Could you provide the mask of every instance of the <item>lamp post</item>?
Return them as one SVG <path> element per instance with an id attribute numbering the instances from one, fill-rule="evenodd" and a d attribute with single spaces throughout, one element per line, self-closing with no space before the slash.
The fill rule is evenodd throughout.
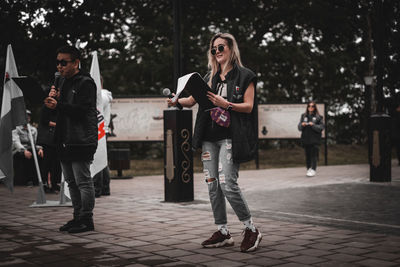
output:
<path id="1" fill-rule="evenodd" d="M 174 86 L 175 91 L 177 86 L 177 81 L 180 76 L 182 76 L 182 65 L 181 44 L 181 27 L 182 1 L 180 0 L 173 0 L 173 8 L 174 30 L 173 36 L 174 42 L 174 82 L 173 84 Z"/>
<path id="2" fill-rule="evenodd" d="M 364 77 L 365 87 L 365 108 L 367 120 L 368 144 L 368 157 L 370 169 L 370 182 L 387 182 L 391 181 L 391 155 L 390 132 L 390 116 L 381 112 L 377 113 L 374 95 L 372 93 L 376 76 L 369 75 Z"/>
<path id="3" fill-rule="evenodd" d="M 368 75 L 364 77 L 365 89 L 365 107 L 367 126 L 367 130 L 369 133 L 369 121 L 371 114 L 372 95 L 371 93 L 372 85 L 374 81 L 376 76 Z"/>

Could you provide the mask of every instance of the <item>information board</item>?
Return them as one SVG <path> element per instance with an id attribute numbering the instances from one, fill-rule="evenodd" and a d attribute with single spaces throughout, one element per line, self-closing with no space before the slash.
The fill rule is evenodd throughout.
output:
<path id="1" fill-rule="evenodd" d="M 163 141 L 163 111 L 168 108 L 166 98 L 164 97 L 147 97 L 143 98 L 117 98 L 113 99 L 111 109 L 113 129 L 112 132 L 115 136 L 108 137 L 108 141 Z M 307 104 L 258 104 L 259 139 L 293 139 L 300 138 L 301 132 L 297 129 L 301 114 L 305 112 Z M 325 104 L 317 103 L 318 110 L 322 116 L 325 112 Z M 193 124 L 194 128 L 198 105 L 196 105 L 192 108 Z M 321 135 L 325 138 L 325 130 Z"/>
<path id="2" fill-rule="evenodd" d="M 116 141 L 163 141 L 163 111 L 168 108 L 166 98 L 164 97 L 146 97 L 144 98 L 113 98 L 111 106 L 112 124 L 113 126 L 112 135 L 108 137 L 107 141 L 111 142 Z M 195 116 L 197 112 L 197 104 L 193 108 L 193 126 L 194 124 Z"/>
<path id="3" fill-rule="evenodd" d="M 300 138 L 301 133 L 298 129 L 298 124 L 300 120 L 301 114 L 305 113 L 307 104 L 258 104 L 259 139 L 283 139 Z M 320 114 L 324 116 L 325 109 L 325 105 L 317 102 L 317 107 Z M 323 131 L 322 136 L 324 139 L 325 131 Z M 325 117 L 324 122 L 325 124 Z"/>

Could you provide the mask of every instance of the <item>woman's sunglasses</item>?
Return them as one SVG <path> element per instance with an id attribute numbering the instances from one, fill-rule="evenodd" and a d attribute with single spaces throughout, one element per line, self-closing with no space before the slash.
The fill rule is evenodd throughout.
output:
<path id="1" fill-rule="evenodd" d="M 315 105 L 308 105 L 308 107 L 315 108 Z"/>
<path id="2" fill-rule="evenodd" d="M 219 47 L 215 48 L 215 47 L 211 49 L 211 54 L 214 55 L 217 53 L 217 48 L 219 52 L 223 52 L 224 50 L 225 45 L 221 44 L 217 46 Z"/>
<path id="3" fill-rule="evenodd" d="M 56 60 L 56 66 L 60 65 L 59 64 L 64 67 L 65 66 L 70 62 L 74 62 L 71 60 L 72 61 L 62 60 Z"/>

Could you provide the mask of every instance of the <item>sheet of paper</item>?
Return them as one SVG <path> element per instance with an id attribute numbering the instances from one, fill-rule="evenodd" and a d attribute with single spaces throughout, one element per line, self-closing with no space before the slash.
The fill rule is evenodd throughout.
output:
<path id="1" fill-rule="evenodd" d="M 183 76 L 178 79 L 177 90 L 175 95 L 172 99 L 172 102 L 176 102 L 179 96 L 184 89 L 188 81 L 192 75 L 196 74 L 196 72 L 194 72 Z"/>

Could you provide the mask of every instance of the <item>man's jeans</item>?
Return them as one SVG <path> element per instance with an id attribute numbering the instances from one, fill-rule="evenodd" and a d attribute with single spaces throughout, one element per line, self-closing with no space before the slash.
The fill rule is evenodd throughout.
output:
<path id="1" fill-rule="evenodd" d="M 90 172 L 90 165 L 91 161 L 61 161 L 62 172 L 63 172 L 65 179 L 68 183 L 71 198 L 74 210 L 73 214 L 75 219 L 91 219 L 93 215 L 93 210 L 95 203 L 95 196 L 93 183 Z"/>
<path id="2" fill-rule="evenodd" d="M 208 185 L 210 200 L 216 225 L 225 224 L 227 223 L 226 207 L 225 196 L 238 217 L 240 221 L 245 221 L 251 218 L 250 212 L 246 202 L 237 183 L 239 167 L 239 163 L 234 163 L 232 157 L 232 143 L 231 139 L 226 139 L 215 142 L 210 142 L 204 141 L 202 144 L 202 158 L 204 175 Z"/>

